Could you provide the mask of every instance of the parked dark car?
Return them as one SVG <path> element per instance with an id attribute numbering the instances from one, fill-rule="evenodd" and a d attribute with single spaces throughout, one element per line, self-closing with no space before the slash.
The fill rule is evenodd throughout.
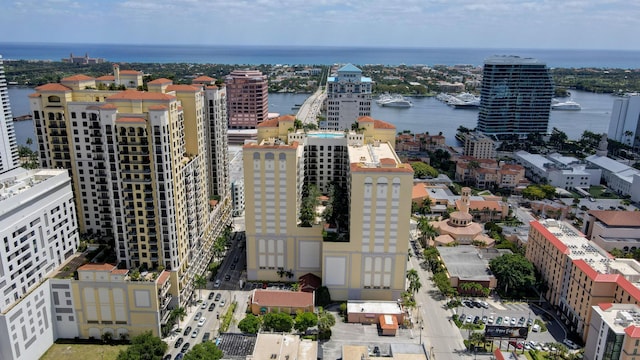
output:
<path id="1" fill-rule="evenodd" d="M 179 348 L 182 344 L 184 340 L 182 339 L 184 338 L 178 338 L 178 339 L 174 345 L 174 348 Z"/>
<path id="2" fill-rule="evenodd" d="M 209 293 L 208 298 L 208 300 L 212 300 L 214 298 L 215 294 L 216 293 L 213 292 Z"/>
<path id="3" fill-rule="evenodd" d="M 210 312 L 214 310 L 215 308 L 215 303 L 212 302 L 209 306 L 208 308 L 208 312 L 209 310 Z"/>
<path id="4" fill-rule="evenodd" d="M 187 326 L 184 331 L 183 334 L 185 336 L 189 335 L 192 329 L 192 327 L 191 326 Z"/>
<path id="5" fill-rule="evenodd" d="M 186 353 L 189 350 L 190 344 L 188 341 L 187 343 L 185 343 L 182 347 L 181 351 L 182 353 Z"/>
<path id="6" fill-rule="evenodd" d="M 478 324 L 478 323 L 480 319 L 480 318 L 479 316 L 475 316 L 474 320 L 473 321 L 474 324 Z"/>

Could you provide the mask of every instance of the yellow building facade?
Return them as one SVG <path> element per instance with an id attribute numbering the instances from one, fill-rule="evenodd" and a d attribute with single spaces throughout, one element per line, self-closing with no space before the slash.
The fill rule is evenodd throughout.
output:
<path id="1" fill-rule="evenodd" d="M 359 118 L 360 132 L 305 131 L 292 131 L 294 117 L 286 116 L 267 121 L 258 125 L 258 143 L 245 145 L 243 149 L 247 248 L 247 275 L 249 280 L 290 281 L 308 273 L 321 276 L 333 299 L 359 299 L 396 300 L 404 292 L 413 171 L 409 165 L 401 163 L 393 149 L 396 128 L 385 122 L 368 118 Z M 339 228 L 333 228 L 322 219 L 316 208 L 316 217 L 307 227 L 301 226 L 300 216 L 304 185 L 315 185 L 323 195 L 333 191 L 332 187 L 343 187 L 347 206 L 343 215 L 348 220 Z M 331 232 L 343 234 L 339 236 L 329 236 Z"/>
<path id="2" fill-rule="evenodd" d="M 174 85 L 170 80 L 162 79 L 150 82 L 148 91 L 127 90 L 121 91 L 96 90 L 96 80 L 83 74 L 64 79 L 58 84 L 49 84 L 38 87 L 30 99 L 38 141 L 41 166 L 69 169 L 72 175 L 80 232 L 100 235 L 113 240 L 118 261 L 131 269 L 151 270 L 164 269 L 169 271 L 173 306 L 184 305 L 193 295 L 195 276 L 205 272 L 212 253 L 213 243 L 230 223 L 231 198 L 228 190 L 217 193 L 219 201 L 210 203 L 212 188 L 208 180 L 212 152 L 228 151 L 226 147 L 212 148 L 217 142 L 209 141 L 208 133 L 213 121 L 222 122 L 222 118 L 209 118 L 205 85 Z M 120 75 L 133 76 L 131 83 L 136 83 L 141 73 L 120 71 Z M 228 170 L 219 170 L 218 175 L 227 176 Z M 225 168 L 227 163 L 215 165 Z M 217 183 L 226 183 L 222 178 Z"/>

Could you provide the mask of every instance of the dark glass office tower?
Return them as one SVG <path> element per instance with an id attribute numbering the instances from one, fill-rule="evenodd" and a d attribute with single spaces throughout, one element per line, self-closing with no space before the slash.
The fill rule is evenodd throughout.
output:
<path id="1" fill-rule="evenodd" d="M 479 132 L 500 137 L 504 135 L 525 135 L 531 133 L 547 133 L 554 86 L 549 70 L 543 62 L 530 58 L 522 58 L 515 56 L 495 56 L 485 60 L 484 65 L 480 107 L 477 128 Z"/>

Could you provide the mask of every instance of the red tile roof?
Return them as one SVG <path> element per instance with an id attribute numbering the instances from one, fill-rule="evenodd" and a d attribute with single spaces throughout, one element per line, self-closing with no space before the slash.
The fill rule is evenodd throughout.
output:
<path id="1" fill-rule="evenodd" d="M 200 76 L 194 79 L 193 78 L 193 82 L 211 82 L 216 80 L 217 79 L 207 76 L 203 76 L 205 75 L 201 76 Z"/>
<path id="2" fill-rule="evenodd" d="M 300 285 L 300 290 L 304 292 L 312 292 L 321 287 L 322 283 L 321 278 L 311 273 L 307 273 L 307 274 L 300 276 L 298 282 Z"/>
<path id="3" fill-rule="evenodd" d="M 252 299 L 252 304 L 256 304 L 260 306 L 271 307 L 293 307 L 300 308 L 314 306 L 314 294 L 306 292 L 297 292 L 282 290 L 269 290 L 255 289 Z"/>
<path id="4" fill-rule="evenodd" d="M 617 285 L 623 289 L 633 297 L 636 301 L 640 301 L 640 289 L 623 276 L 620 276 L 620 277 L 617 282 Z"/>
<path id="5" fill-rule="evenodd" d="M 134 90 L 126 90 L 110 96 L 106 99 L 107 101 L 118 100 L 160 100 L 169 101 L 177 99 L 175 96 L 161 93 L 149 92 L 140 91 Z"/>
<path id="6" fill-rule="evenodd" d="M 425 186 L 421 183 L 417 183 L 416 185 L 415 183 L 412 189 L 412 199 L 416 199 L 428 197 L 428 191 L 427 191 Z"/>
<path id="7" fill-rule="evenodd" d="M 36 87 L 36 91 L 71 91 L 71 88 L 68 87 L 58 83 L 51 83 L 47 84 Z"/>
<path id="8" fill-rule="evenodd" d="M 362 116 L 357 119 L 357 122 L 374 122 L 374 119 L 368 116 Z"/>
<path id="9" fill-rule="evenodd" d="M 531 221 L 530 226 L 534 228 L 539 232 L 552 244 L 564 254 L 569 254 L 570 252 L 567 246 L 563 243 L 544 226 L 540 222 L 536 221 Z"/>
<path id="10" fill-rule="evenodd" d="M 62 82 L 71 81 L 84 81 L 95 80 L 95 78 L 86 75 L 80 74 L 76 75 L 75 75 L 63 78 L 64 79 L 61 79 Z"/>
<path id="11" fill-rule="evenodd" d="M 125 275 L 130 272 L 129 271 L 128 269 L 115 269 L 111 271 L 112 274 L 116 274 Z"/>
<path id="12" fill-rule="evenodd" d="M 257 127 L 261 127 L 265 128 L 270 127 L 278 127 L 279 122 L 282 121 L 291 121 L 291 122 L 295 121 L 295 116 L 293 115 L 284 115 L 275 118 L 266 120 L 257 125 Z"/>
<path id="13" fill-rule="evenodd" d="M 105 263 L 90 263 L 81 266 L 76 270 L 81 271 L 111 271 L 115 269 L 116 265 Z"/>
<path id="14" fill-rule="evenodd" d="M 31 98 L 36 98 L 41 96 L 41 94 L 37 93 L 31 93 L 33 94 L 29 94 L 28 97 Z"/>
<path id="15" fill-rule="evenodd" d="M 636 211 L 624 211 L 602 210 L 590 210 L 589 215 L 595 216 L 595 218 L 609 226 L 632 227 L 640 227 L 640 212 Z"/>
<path id="16" fill-rule="evenodd" d="M 172 84 L 172 85 L 167 86 L 167 91 L 177 91 L 192 92 L 196 92 L 201 90 L 201 88 L 193 85 L 176 84 Z"/>
<path id="17" fill-rule="evenodd" d="M 142 73 L 141 71 L 133 70 L 120 70 L 120 74 L 129 75 L 142 75 Z"/>
<path id="18" fill-rule="evenodd" d="M 374 128 L 379 129 L 396 129 L 396 127 L 390 123 L 380 120 L 374 120 Z"/>
<path id="19" fill-rule="evenodd" d="M 96 78 L 96 80 L 108 81 L 112 81 L 115 80 L 115 76 L 111 75 L 106 75 Z"/>
<path id="20" fill-rule="evenodd" d="M 173 81 L 169 79 L 165 78 L 159 78 L 148 82 L 148 84 L 159 84 L 172 83 Z"/>
<path id="21" fill-rule="evenodd" d="M 614 306 L 613 305 L 612 303 L 601 303 L 597 305 L 601 308 L 601 309 L 605 311 Z"/>
<path id="22" fill-rule="evenodd" d="M 602 274 L 597 271 L 590 266 L 587 262 L 582 259 L 577 259 L 572 262 L 591 279 L 598 282 L 617 282 L 622 275 L 617 274 Z"/>
<path id="23" fill-rule="evenodd" d="M 626 328 L 625 327 L 625 332 L 629 337 L 634 338 L 640 338 L 640 327 L 633 325 L 630 326 Z"/>
<path id="24" fill-rule="evenodd" d="M 162 272 L 158 278 L 157 281 L 159 284 L 163 284 L 168 280 L 170 276 L 170 272 L 166 271 L 162 271 Z"/>
<path id="25" fill-rule="evenodd" d="M 392 315 L 388 315 L 388 319 L 392 322 L 390 323 L 387 322 L 387 315 L 380 315 L 379 318 L 379 323 L 382 330 L 397 330 L 399 326 L 396 317 Z"/>
<path id="26" fill-rule="evenodd" d="M 102 109 L 117 109 L 117 106 L 114 104 L 105 104 L 99 107 Z"/>

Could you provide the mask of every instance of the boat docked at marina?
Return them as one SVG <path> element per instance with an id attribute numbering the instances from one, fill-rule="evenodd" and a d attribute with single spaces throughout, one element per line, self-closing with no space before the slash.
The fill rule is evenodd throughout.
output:
<path id="1" fill-rule="evenodd" d="M 449 94 L 445 93 L 440 93 L 435 98 L 455 108 L 476 108 L 480 106 L 480 97 L 469 93 L 463 93 L 456 95 Z"/>
<path id="2" fill-rule="evenodd" d="M 383 94 L 375 101 L 378 105 L 386 107 L 410 107 L 413 105 L 412 102 L 403 96 L 398 94 L 398 95 Z"/>

